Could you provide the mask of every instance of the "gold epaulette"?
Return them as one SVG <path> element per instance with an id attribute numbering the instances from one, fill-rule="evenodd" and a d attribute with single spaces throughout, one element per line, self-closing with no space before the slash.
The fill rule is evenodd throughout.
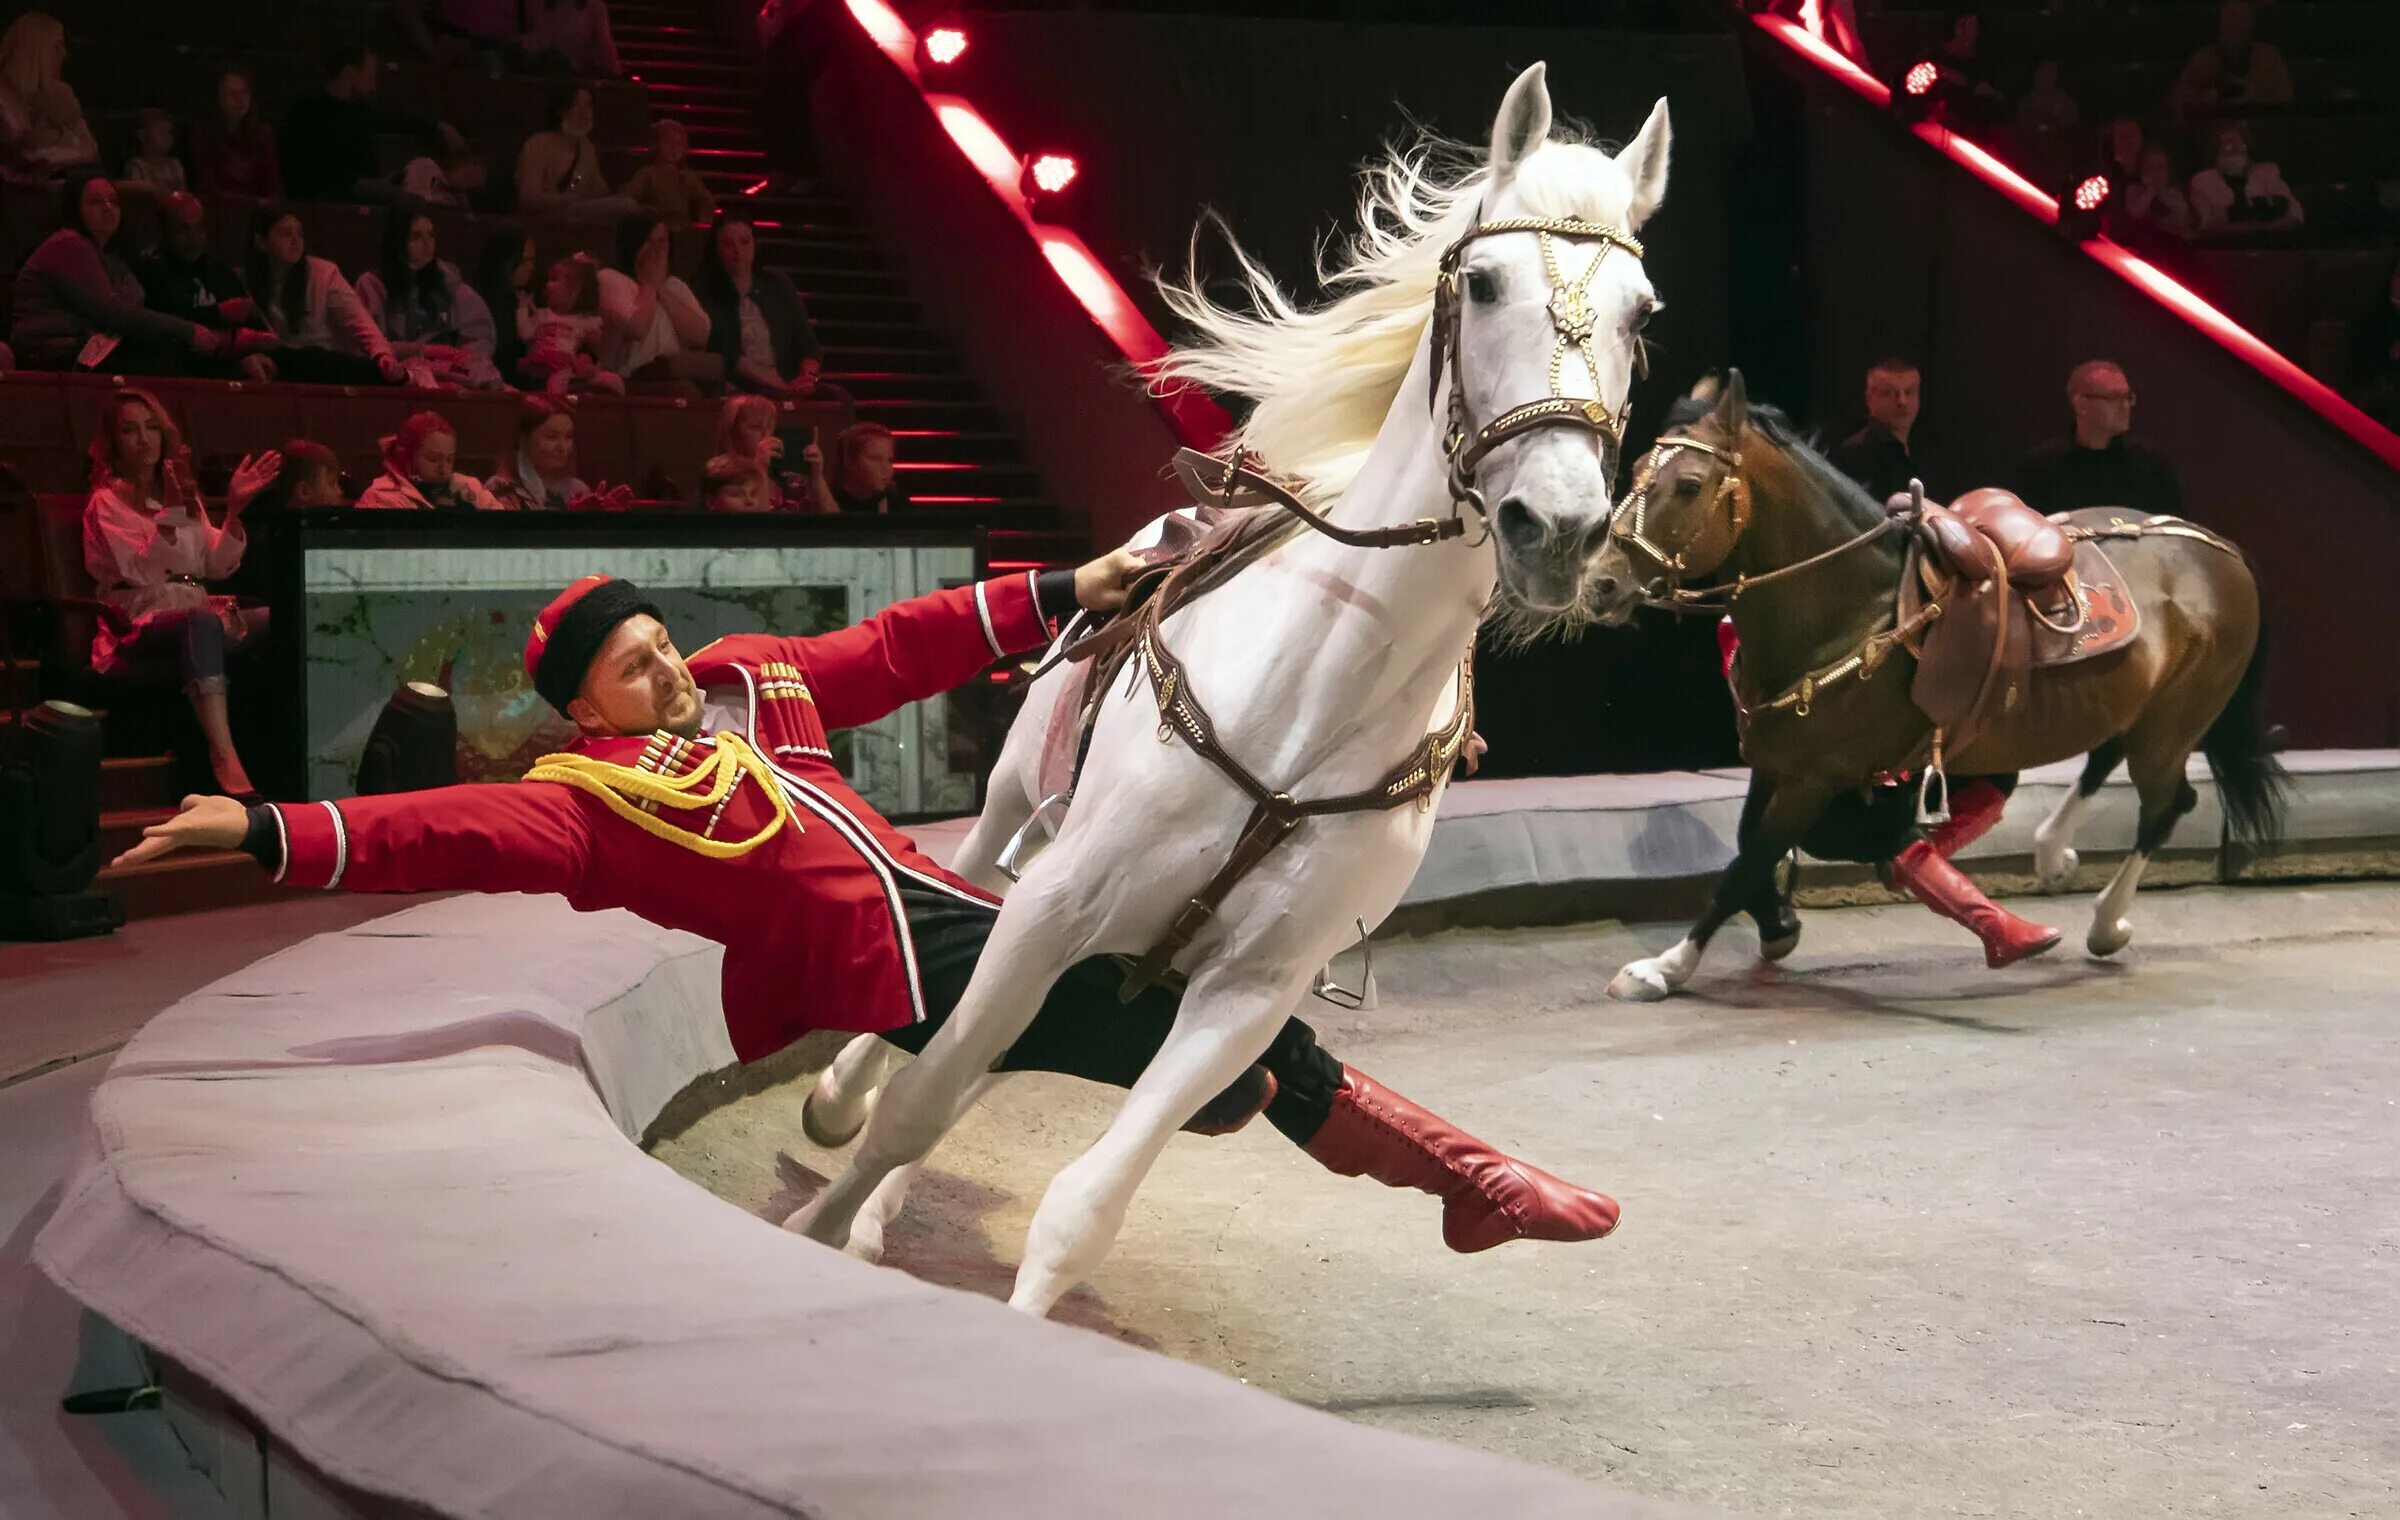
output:
<path id="1" fill-rule="evenodd" d="M 525 773 L 525 780 L 555 782 L 582 790 L 643 830 L 709 858 L 736 858 L 764 844 L 788 823 L 796 830 L 804 827 L 792 817 L 790 803 L 763 757 L 737 733 L 715 734 L 711 754 L 688 772 L 671 776 L 586 755 L 559 753 L 543 757 Z M 745 840 L 723 841 L 708 837 L 746 772 L 756 780 L 773 808 L 773 816 L 760 830 Z M 658 815 L 658 808 L 688 813 L 709 809 L 706 825 L 697 829 L 680 827 Z M 659 749 L 655 741 L 646 759 Z"/>

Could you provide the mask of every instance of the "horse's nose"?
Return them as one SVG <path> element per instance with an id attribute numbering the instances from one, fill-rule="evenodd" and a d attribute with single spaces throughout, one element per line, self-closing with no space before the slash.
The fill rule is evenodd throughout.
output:
<path id="1" fill-rule="evenodd" d="M 1548 536 L 1548 529 L 1521 497 L 1512 495 L 1504 499 L 1495 511 L 1493 519 L 1494 529 L 1512 553 L 1529 554 L 1538 550 Z"/>

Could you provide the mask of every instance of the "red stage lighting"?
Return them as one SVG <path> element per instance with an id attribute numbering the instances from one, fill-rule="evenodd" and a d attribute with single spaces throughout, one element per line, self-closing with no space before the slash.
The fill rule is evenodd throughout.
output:
<path id="1" fill-rule="evenodd" d="M 1929 95 L 1939 81 L 1940 71 L 1936 64 L 1928 60 L 1918 62 L 1908 70 L 1904 80 L 1904 92 L 1912 96 Z"/>
<path id="2" fill-rule="evenodd" d="M 2084 211 L 2094 211 L 2104 204 L 2110 188 L 2108 179 L 2103 175 L 2092 175 L 2081 181 L 2076 188 L 2073 199 L 2076 209 Z"/>
<path id="3" fill-rule="evenodd" d="M 2106 173 L 2091 173 L 2074 181 L 2059 198 L 2055 225 L 2058 231 L 2072 241 L 2082 242 L 2102 235 L 2114 187 Z"/>
<path id="4" fill-rule="evenodd" d="M 1030 158 L 1028 171 L 1034 188 L 1044 194 L 1056 194 L 1065 190 L 1075 179 L 1079 171 L 1077 161 L 1070 156 L 1054 153 L 1044 153 Z"/>
<path id="5" fill-rule="evenodd" d="M 967 49 L 968 39 L 965 33 L 956 27 L 945 26 L 933 29 L 924 36 L 922 47 L 927 60 L 938 65 L 947 65 L 956 61 Z"/>

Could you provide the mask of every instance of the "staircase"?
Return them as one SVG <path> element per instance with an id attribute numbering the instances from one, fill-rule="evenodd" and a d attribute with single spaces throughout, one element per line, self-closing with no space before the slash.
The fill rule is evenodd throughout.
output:
<path id="1" fill-rule="evenodd" d="M 1089 547 L 1089 528 L 1048 504 L 1005 417 L 981 395 L 949 343 L 931 328 L 894 260 L 873 242 L 839 189 L 817 178 L 772 172 L 752 114 L 759 84 L 751 56 L 716 29 L 706 0 L 611 0 L 612 25 L 626 71 L 648 90 L 654 113 L 683 120 L 692 138 L 692 165 L 722 202 L 743 202 L 757 219 L 762 263 L 791 277 L 806 302 L 823 345 L 825 374 L 856 397 L 860 417 L 893 429 L 901 483 L 916 506 L 985 522 L 994 571 L 1078 563 Z"/>

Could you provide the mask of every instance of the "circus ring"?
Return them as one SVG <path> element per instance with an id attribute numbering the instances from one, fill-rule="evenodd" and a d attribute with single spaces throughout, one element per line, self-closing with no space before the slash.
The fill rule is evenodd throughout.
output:
<path id="1" fill-rule="evenodd" d="M 732 1059 L 715 1010 L 716 949 L 619 914 L 577 915 L 551 900 L 508 897 L 434 901 L 273 955 L 163 1011 L 123 1050 L 96 1092 L 81 1156 L 36 1247 L 37 1260 L 71 1295 L 151 1349 L 184 1441 L 241 1513 L 623 1516 L 1634 1515 L 1668 1511 L 1538 1467 L 1350 1423 L 1196 1367 L 819 1249 L 691 1184 L 635 1144 L 671 1108 L 707 1107 Z M 1743 782 L 1730 774 L 1491 783 L 1459 788 L 1405 914 L 1418 926 L 1511 917 L 1532 897 L 1656 903 L 1722 862 Z M 2394 756 L 2305 757 L 2295 847 L 2310 859 L 2391 860 Z M 2192 874 L 2275 867 L 2212 859 L 2213 813 L 2187 821 Z M 2095 845 L 2117 833 L 2113 791 L 2084 835 Z M 2024 846 L 2005 830 L 1986 844 L 1996 860 Z M 2028 803 L 2064 776 L 2030 777 Z"/>

